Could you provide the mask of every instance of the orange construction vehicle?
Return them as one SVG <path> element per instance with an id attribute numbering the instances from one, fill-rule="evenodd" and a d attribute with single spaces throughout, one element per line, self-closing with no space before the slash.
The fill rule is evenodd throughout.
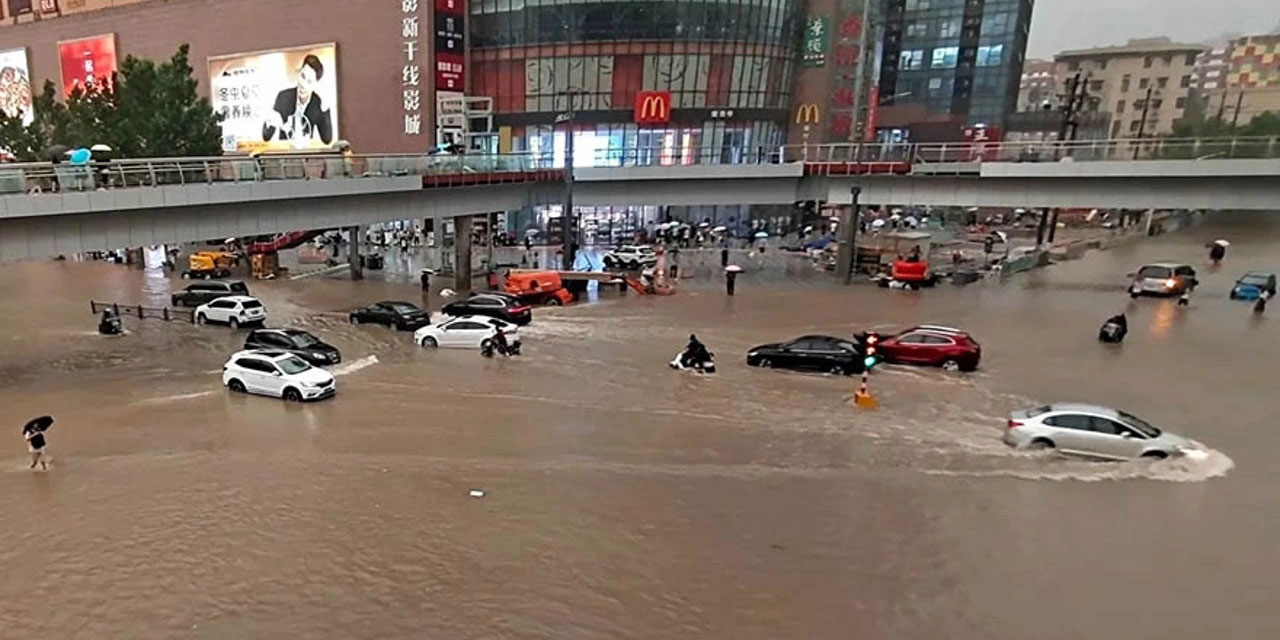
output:
<path id="1" fill-rule="evenodd" d="M 574 295 L 564 287 L 563 281 L 558 273 L 553 271 L 512 271 L 505 279 L 504 288 L 505 292 L 516 296 L 530 304 L 538 304 L 554 306 L 560 306 L 574 301 Z"/>

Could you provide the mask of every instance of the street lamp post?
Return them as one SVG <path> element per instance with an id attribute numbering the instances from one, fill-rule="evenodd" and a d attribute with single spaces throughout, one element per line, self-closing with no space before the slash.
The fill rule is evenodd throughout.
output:
<path id="1" fill-rule="evenodd" d="M 1150 107 L 1150 103 L 1153 95 L 1153 87 L 1148 86 L 1143 103 L 1142 113 L 1137 134 L 1137 141 L 1134 147 L 1133 159 L 1137 160 L 1142 146 L 1141 142 L 1144 136 Z"/>
<path id="2" fill-rule="evenodd" d="M 566 123 L 565 144 L 565 166 L 564 183 L 565 189 L 562 216 L 562 268 L 567 271 L 572 270 L 575 263 L 578 227 L 574 210 L 574 129 L 575 109 L 574 96 L 586 92 L 581 89 L 569 89 L 562 93 L 567 96 L 567 110 L 557 115 L 555 124 Z"/>

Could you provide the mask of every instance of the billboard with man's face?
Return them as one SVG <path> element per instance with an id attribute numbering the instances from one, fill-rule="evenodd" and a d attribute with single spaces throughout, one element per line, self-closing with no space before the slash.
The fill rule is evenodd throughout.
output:
<path id="1" fill-rule="evenodd" d="M 0 110 L 13 117 L 21 112 L 23 125 L 29 125 L 35 116 L 32 107 L 33 99 L 28 67 L 27 53 L 25 47 L 0 51 Z"/>
<path id="2" fill-rule="evenodd" d="M 336 45 L 329 43 L 271 51 L 211 57 L 208 61 L 212 106 L 221 117 L 223 151 L 301 150 L 326 148 L 339 138 L 338 125 Z"/>
<path id="3" fill-rule="evenodd" d="M 59 42 L 58 47 L 62 85 L 64 97 L 69 96 L 74 89 L 104 82 L 110 82 L 113 75 L 118 69 L 114 33 L 68 41 Z"/>

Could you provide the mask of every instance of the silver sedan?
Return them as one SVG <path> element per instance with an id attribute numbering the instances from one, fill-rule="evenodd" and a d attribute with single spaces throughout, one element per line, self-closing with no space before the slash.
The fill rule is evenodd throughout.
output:
<path id="1" fill-rule="evenodd" d="M 1180 436 L 1163 432 L 1145 421 L 1126 412 L 1101 406 L 1077 403 L 1058 403 L 1011 413 L 1003 440 L 1008 445 L 1021 449 L 1055 449 L 1064 453 L 1114 460 L 1141 458 L 1163 458 L 1203 451 L 1196 443 Z"/>

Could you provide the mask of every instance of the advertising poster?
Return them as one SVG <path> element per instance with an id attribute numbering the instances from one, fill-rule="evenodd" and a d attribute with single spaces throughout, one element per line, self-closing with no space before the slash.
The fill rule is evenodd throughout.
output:
<path id="1" fill-rule="evenodd" d="M 111 78 L 118 68 L 114 34 L 101 35 L 58 43 L 58 51 L 61 68 L 61 77 L 64 96 L 69 96 L 75 88 L 88 86 L 98 82 L 110 82 Z"/>
<path id="2" fill-rule="evenodd" d="M 463 91 L 465 74 L 464 62 L 465 48 L 465 34 L 464 29 L 466 9 L 465 0 L 436 0 L 434 16 L 435 36 L 434 62 L 435 70 L 435 87 L 437 91 Z"/>
<path id="3" fill-rule="evenodd" d="M 32 108 L 33 99 L 28 67 L 27 53 L 25 47 L 7 50 L 0 50 L 0 110 L 11 116 L 23 113 L 22 125 L 29 125 L 35 117 Z"/>
<path id="4" fill-rule="evenodd" d="M 803 42 L 803 55 L 802 62 L 805 67 L 820 67 L 825 65 L 829 42 L 829 19 L 824 17 L 815 17 L 809 19 L 806 23 Z"/>
<path id="5" fill-rule="evenodd" d="M 222 148 L 226 151 L 302 150 L 326 148 L 339 138 L 336 44 L 326 43 L 271 51 L 211 57 L 208 61 L 212 106 L 222 117 Z"/>

